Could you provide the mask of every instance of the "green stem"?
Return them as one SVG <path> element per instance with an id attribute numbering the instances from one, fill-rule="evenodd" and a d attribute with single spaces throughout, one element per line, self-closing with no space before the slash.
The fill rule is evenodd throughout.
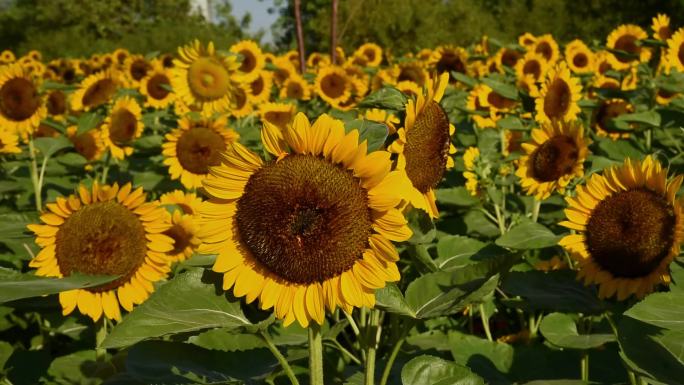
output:
<path id="1" fill-rule="evenodd" d="M 294 373 L 291 367 L 286 359 L 278 349 L 275 345 L 267 332 L 262 330 L 260 331 L 260 335 L 266 344 L 268 348 L 276 358 L 285 372 L 290 381 L 291 385 L 299 385 L 299 382 Z"/>
<path id="2" fill-rule="evenodd" d="M 540 210 L 541 202 L 539 199 L 538 201 L 535 197 L 532 210 L 532 220 L 533 222 L 537 222 L 538 220 Z"/>
<path id="3" fill-rule="evenodd" d="M 393 348 L 386 364 L 381 378 L 380 385 L 386 385 L 394 362 L 412 326 L 411 322 L 409 324 L 405 326 L 400 338 L 395 344 Z"/>
<path id="4" fill-rule="evenodd" d="M 101 317 L 99 321 L 95 324 L 96 330 L 95 337 L 96 335 L 95 351 L 96 349 L 96 360 L 99 362 L 104 362 L 106 355 L 106 349 L 101 347 L 103 342 L 107 336 L 107 321 L 106 317 Z"/>
<path id="5" fill-rule="evenodd" d="M 107 151 L 105 155 L 103 156 L 105 157 L 104 162 L 103 171 L 100 182 L 103 184 L 105 184 L 107 180 L 109 168 L 110 167 L 111 155 L 111 151 Z"/>
<path id="6" fill-rule="evenodd" d="M 586 383 L 588 383 L 589 379 L 589 358 L 588 351 L 584 350 L 583 352 L 582 350 L 581 363 L 581 379 Z"/>
<path id="7" fill-rule="evenodd" d="M 377 346 L 379 334 L 379 328 L 380 310 L 375 309 L 371 310 L 369 323 L 367 329 L 366 335 L 367 339 L 366 348 L 367 352 L 366 356 L 365 377 L 364 385 L 374 385 L 375 381 L 375 363 L 377 350 Z"/>
<path id="8" fill-rule="evenodd" d="M 479 308 L 480 314 L 483 325 L 484 330 L 488 340 L 493 342 L 493 340 L 489 325 L 489 320 L 485 312 L 484 304 L 480 303 Z"/>
<path id="9" fill-rule="evenodd" d="M 635 373 L 631 370 L 628 369 L 627 371 L 630 382 L 631 385 L 636 385 L 638 384 L 637 379 Z"/>
<path id="10" fill-rule="evenodd" d="M 646 148 L 649 153 L 650 153 L 652 146 L 652 129 L 648 128 L 650 129 L 645 130 L 645 134 Z"/>
<path id="11" fill-rule="evenodd" d="M 505 219 L 502 214 L 501 209 L 499 205 L 495 203 L 494 205 L 496 217 L 497 224 L 499 228 L 500 234 L 502 235 L 506 232 Z"/>
<path id="12" fill-rule="evenodd" d="M 314 322 L 309 325 L 308 331 L 309 353 L 310 384 L 311 385 L 324 385 L 323 366 L 323 353 L 322 336 L 320 328 L 321 326 Z"/>
<path id="13" fill-rule="evenodd" d="M 31 179 L 33 186 L 34 190 L 35 202 L 37 211 L 40 212 L 42 209 L 42 197 L 41 186 L 38 174 L 38 170 L 36 158 L 36 153 L 34 144 L 32 136 L 29 136 L 29 152 L 31 163 Z"/>

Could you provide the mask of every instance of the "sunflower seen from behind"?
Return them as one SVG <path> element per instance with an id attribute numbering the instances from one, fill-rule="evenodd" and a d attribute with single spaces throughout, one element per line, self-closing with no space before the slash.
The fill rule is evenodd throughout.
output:
<path id="1" fill-rule="evenodd" d="M 40 217 L 42 223 L 28 225 L 29 230 L 36 234 L 36 242 L 42 249 L 30 262 L 29 266 L 37 269 L 35 275 L 50 277 L 67 277 L 76 273 L 91 275 L 111 275 L 120 277 L 110 282 L 94 287 L 65 291 L 58 295 L 64 316 L 78 308 L 79 312 L 97 321 L 103 314 L 108 319 L 121 320 L 121 308 L 131 312 L 134 305 L 141 304 L 154 290 L 153 283 L 164 278 L 169 271 L 169 261 L 164 254 L 173 248 L 171 239 L 162 233 L 168 228 L 167 219 L 168 213 L 155 202 L 147 202 L 142 188 L 134 189 L 129 183 L 123 186 L 94 184 L 90 189 L 81 184 L 76 194 L 57 198 L 55 202 L 46 204 L 47 209 Z"/>
<path id="2" fill-rule="evenodd" d="M 142 112 L 141 108 L 137 102 L 131 97 L 125 96 L 116 100 L 102 126 L 102 139 L 114 158 L 121 160 L 132 154 L 133 150 L 131 146 L 133 141 L 141 136 L 143 131 Z"/>
<path id="3" fill-rule="evenodd" d="M 409 99 L 405 109 L 406 113 L 403 127 L 397 130 L 397 137 L 387 149 L 391 152 L 397 154 L 397 170 L 404 170 L 414 188 L 410 189 L 407 199 L 412 206 L 427 212 L 431 217 L 435 218 L 439 215 L 436 205 L 436 199 L 434 190 L 441 180 L 445 171 L 453 167 L 454 162 L 451 156 L 456 150 L 451 141 L 451 136 L 456 129 L 449 121 L 446 113 L 439 103 L 442 98 L 449 80 L 449 73 L 443 73 L 435 78 L 429 78 L 426 82 L 424 89 L 418 96 L 416 100 Z"/>
<path id="4" fill-rule="evenodd" d="M 621 301 L 633 295 L 640 299 L 660 285 L 670 283 L 669 265 L 679 254 L 679 247 L 684 235 L 684 223 L 681 206 L 675 196 L 682 182 L 682 175 L 668 180 L 667 172 L 653 156 L 648 156 L 642 161 L 627 159 L 621 164 L 592 175 L 586 183 L 577 187 L 575 197 L 567 197 L 568 208 L 564 210 L 567 219 L 559 224 L 577 232 L 561 239 L 559 244 L 567 250 L 578 265 L 578 278 L 583 280 L 585 284 L 598 284 L 600 298 L 616 297 Z"/>
<path id="5" fill-rule="evenodd" d="M 165 135 L 165 141 L 162 145 L 162 153 L 165 158 L 163 162 L 168 167 L 171 179 L 175 180 L 179 179 L 183 186 L 189 189 L 195 189 L 202 186 L 202 180 L 208 175 L 209 167 L 219 165 L 222 153 L 229 144 L 237 140 L 239 136 L 235 131 L 227 127 L 227 119 L 223 117 L 212 119 L 208 118 L 194 119 L 188 115 L 179 119 L 177 128 Z"/>
<path id="6" fill-rule="evenodd" d="M 21 64 L 12 64 L 0 68 L 0 129 L 15 132 L 24 139 L 38 127 L 41 120 L 47 116 L 47 109 L 43 98 L 39 92 L 39 84 L 36 78 L 32 76 L 25 70 Z"/>
<path id="7" fill-rule="evenodd" d="M 210 175 L 203 183 L 209 198 L 201 208 L 201 252 L 218 254 L 213 270 L 223 274 L 223 288 L 251 303 L 258 298 L 262 309 L 274 308 L 276 317 L 283 319 L 286 326 L 296 321 L 304 327 L 313 322 L 320 324 L 324 323 L 326 307 L 332 313 L 338 306 L 350 313 L 354 307 L 373 307 L 375 303 L 374 291 L 400 278 L 396 263 L 399 258 L 392 241 L 404 241 L 412 235 L 399 208 L 402 192 L 407 186 L 399 172 L 391 172 L 390 154 L 383 151 L 367 152 L 365 141 L 359 144 L 359 132 L 355 130 L 345 133 L 343 122 L 322 114 L 312 125 L 301 112 L 284 131 L 265 122 L 262 137 L 263 146 L 275 159 L 267 162 L 237 142 L 227 149 L 220 166 L 212 167 Z"/>
<path id="8" fill-rule="evenodd" d="M 584 162 L 589 152 L 588 147 L 592 140 L 584 137 L 584 129 L 580 121 L 568 122 L 555 121 L 551 123 L 545 123 L 539 128 L 533 129 L 531 134 L 532 138 L 530 142 L 521 144 L 525 154 L 521 157 L 516 174 L 520 179 L 520 185 L 526 193 L 541 201 L 547 198 L 555 191 L 563 192 L 570 181 L 584 174 Z"/>

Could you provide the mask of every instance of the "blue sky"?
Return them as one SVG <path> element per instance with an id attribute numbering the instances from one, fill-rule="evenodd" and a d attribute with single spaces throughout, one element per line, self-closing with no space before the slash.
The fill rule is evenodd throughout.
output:
<path id="1" fill-rule="evenodd" d="M 252 20 L 250 28 L 251 32 L 255 32 L 262 28 L 266 33 L 262 41 L 262 43 L 272 42 L 272 37 L 270 27 L 272 23 L 276 20 L 278 14 L 269 14 L 267 11 L 269 7 L 273 7 L 273 0 L 231 0 L 231 4 L 233 8 L 233 13 L 238 20 L 246 13 L 248 12 L 252 15 Z"/>

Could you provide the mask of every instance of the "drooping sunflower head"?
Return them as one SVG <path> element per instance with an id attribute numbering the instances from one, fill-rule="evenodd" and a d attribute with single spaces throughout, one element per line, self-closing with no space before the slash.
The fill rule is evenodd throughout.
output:
<path id="1" fill-rule="evenodd" d="M 546 34 L 536 38 L 536 40 L 531 50 L 539 54 L 551 65 L 555 64 L 558 60 L 560 56 L 560 53 L 558 45 L 554 38 L 550 34 Z"/>
<path id="2" fill-rule="evenodd" d="M 311 87 L 308 83 L 301 75 L 295 74 L 286 80 L 280 90 L 280 96 L 282 99 L 305 100 L 309 100 L 311 96 Z"/>
<path id="3" fill-rule="evenodd" d="M 231 101 L 230 97 L 234 86 L 234 76 L 240 65 L 234 55 L 227 56 L 216 51 L 212 42 L 205 47 L 196 39 L 192 44 L 178 48 L 179 58 L 174 61 L 174 67 L 171 71 L 171 84 L 178 98 L 188 105 L 197 105 L 204 111 L 208 113 L 219 113 L 231 111 Z"/>
<path id="4" fill-rule="evenodd" d="M 600 174 L 593 174 L 586 184 L 577 187 L 576 196 L 566 198 L 569 207 L 565 210 L 567 220 L 559 223 L 578 232 L 562 238 L 560 243 L 578 263 L 578 277 L 584 280 L 585 284 L 598 284 L 600 298 L 616 296 L 621 301 L 632 295 L 641 298 L 654 290 L 657 285 L 670 283 L 669 265 L 679 254 L 679 246 L 684 236 L 684 221 L 681 207 L 675 196 L 682 182 L 682 175 L 668 180 L 667 171 L 650 155 L 642 161 L 627 159 L 622 165 L 611 167 Z"/>
<path id="5" fill-rule="evenodd" d="M 433 217 L 437 217 L 438 213 L 434 193 L 434 189 L 440 182 L 446 169 L 453 167 L 453 160 L 450 155 L 456 152 L 455 148 L 451 143 L 451 136 L 455 130 L 454 126 L 450 123 L 446 113 L 439 103 L 447 86 L 449 74 L 444 73 L 438 77 L 428 79 L 423 91 L 418 96 L 416 100 L 410 99 L 406 106 L 406 115 L 403 127 L 397 130 L 397 137 L 389 147 L 389 151 L 398 154 L 397 169 L 405 171 L 414 188 L 410 190 L 411 195 L 407 199 L 416 208 L 422 209 Z"/>
<path id="6" fill-rule="evenodd" d="M 577 73 L 579 74 L 592 72 L 595 67 L 593 52 L 587 47 L 585 43 L 580 40 L 574 40 L 565 47 L 565 59 L 569 67 L 573 73 Z"/>
<path id="7" fill-rule="evenodd" d="M 384 286 L 386 282 L 400 279 L 396 264 L 398 255 L 391 241 L 404 241 L 412 235 L 401 212 L 397 208 L 402 199 L 400 191 L 406 183 L 400 172 L 391 172 L 390 154 L 381 150 L 367 154 L 365 142 L 359 145 L 359 133 L 355 129 L 346 134 L 342 122 L 323 114 L 312 125 L 302 113 L 283 131 L 265 122 L 262 137 L 264 148 L 278 159 L 266 163 L 238 142 L 228 149 L 220 166 L 211 168 L 211 174 L 203 183 L 210 200 L 202 204 L 200 237 L 203 243 L 199 251 L 219 254 L 212 269 L 223 274 L 223 287 L 250 302 L 258 298 L 262 309 L 274 308 L 276 316 L 284 319 L 285 326 L 297 320 L 305 328 L 310 322 L 323 323 L 326 309 L 334 311 L 338 306 L 349 312 L 355 307 L 374 307 L 374 290 Z"/>
<path id="8" fill-rule="evenodd" d="M 346 72 L 343 68 L 336 66 L 331 66 L 320 69 L 314 83 L 315 90 L 318 96 L 333 107 L 339 105 L 348 101 L 351 96 L 352 86 L 351 82 Z"/>
<path id="9" fill-rule="evenodd" d="M 667 40 L 668 47 L 666 56 L 667 58 L 667 64 L 668 68 L 672 69 L 673 68 L 680 72 L 684 72 L 684 28 L 679 28 L 671 38 Z"/>
<path id="10" fill-rule="evenodd" d="M 132 97 L 127 96 L 117 99 L 111 109 L 110 113 L 102 126 L 102 136 L 104 144 L 108 147 L 113 157 L 117 159 L 121 160 L 132 153 L 133 149 L 131 145 L 133 141 L 141 136 L 143 130 L 142 115 L 142 111 L 138 103 Z"/>
<path id="11" fill-rule="evenodd" d="M 557 66 L 549 70 L 538 94 L 532 95 L 536 98 L 535 101 L 536 114 L 535 118 L 538 122 L 543 123 L 559 120 L 567 122 L 575 120 L 580 111 L 578 103 L 581 97 L 581 93 L 582 87 L 578 78 L 571 77 L 570 71 L 565 62 L 560 62 Z"/>
<path id="12" fill-rule="evenodd" d="M 222 154 L 230 144 L 238 139 L 239 135 L 227 126 L 227 120 L 224 116 L 215 119 L 205 118 L 194 120 L 189 115 L 178 120 L 178 128 L 165 135 L 165 142 L 162 146 L 162 153 L 165 158 L 163 163 L 169 167 L 169 174 L 173 180 L 179 179 L 183 186 L 189 189 L 195 189 L 202 186 L 202 181 L 208 174 L 210 167 L 220 164 Z"/>
<path id="13" fill-rule="evenodd" d="M 259 115 L 263 123 L 267 122 L 285 131 L 286 126 L 292 122 L 297 111 L 296 106 L 297 105 L 285 103 L 264 103 L 259 106 Z"/>
<path id="14" fill-rule="evenodd" d="M 22 65 L 17 63 L 8 65 L 0 68 L 0 125 L 2 129 L 16 132 L 23 138 L 36 129 L 40 123 L 41 119 L 45 118 L 47 114 L 47 109 L 43 99 L 39 93 L 39 85 L 36 79 L 25 71 Z"/>
<path id="15" fill-rule="evenodd" d="M 672 35 L 672 31 L 670 27 L 670 19 L 668 15 L 664 14 L 659 14 L 652 18 L 652 22 L 653 38 L 661 41 L 665 41 L 669 39 Z"/>
<path id="16" fill-rule="evenodd" d="M 572 179 L 582 176 L 584 171 L 583 164 L 589 152 L 588 147 L 592 140 L 584 137 L 584 129 L 580 121 L 568 122 L 557 122 L 547 123 L 532 131 L 532 141 L 521 145 L 526 154 L 520 160 L 516 174 L 520 179 L 520 183 L 523 189 L 528 195 L 532 195 L 538 200 L 543 200 L 547 198 L 555 191 L 564 192 L 565 188 Z"/>
<path id="17" fill-rule="evenodd" d="M 383 53 L 382 48 L 378 45 L 374 43 L 365 43 L 358 48 L 353 55 L 355 57 L 362 57 L 365 61 L 365 65 L 369 67 L 377 67 L 381 64 L 383 57 Z"/>
<path id="18" fill-rule="evenodd" d="M 468 54 L 462 47 L 446 46 L 441 46 L 434 50 L 429 62 L 432 67 L 439 74 L 446 72 L 448 73 L 455 72 L 466 74 L 468 73 Z"/>
<path id="19" fill-rule="evenodd" d="M 269 71 L 261 71 L 256 79 L 249 84 L 253 102 L 257 104 L 269 101 L 271 95 L 271 91 L 273 86 L 273 74 Z"/>
<path id="20" fill-rule="evenodd" d="M 265 64 L 264 56 L 261 49 L 258 44 L 250 40 L 243 40 L 230 47 L 230 52 L 240 55 L 241 57 L 240 65 L 236 74 L 235 77 L 239 82 L 251 82 L 257 78 L 260 71 L 264 68 Z"/>
<path id="21" fill-rule="evenodd" d="M 622 52 L 618 53 L 608 52 L 608 59 L 613 68 L 617 70 L 623 70 L 641 62 L 645 62 L 649 60 L 651 56 L 651 50 L 639 44 L 639 40 L 647 39 L 648 35 L 641 27 L 630 24 L 622 25 L 615 29 L 609 34 L 606 44 L 607 48 Z"/>
<path id="22" fill-rule="evenodd" d="M 539 54 L 529 50 L 515 65 L 516 74 L 519 79 L 529 75 L 537 82 L 541 81 L 545 76 L 549 66 L 546 60 Z"/>
<path id="23" fill-rule="evenodd" d="M 95 73 L 82 80 L 78 88 L 71 97 L 71 108 L 75 111 L 89 110 L 100 106 L 110 101 L 113 97 L 118 89 L 122 84 L 121 77 L 119 73 L 112 70 L 106 70 Z"/>
<path id="24" fill-rule="evenodd" d="M 171 90 L 171 73 L 158 61 L 153 63 L 152 67 L 145 77 L 140 82 L 139 90 L 141 94 L 145 96 L 145 106 L 157 109 L 162 109 L 168 107 L 174 100 L 174 94 Z"/>
<path id="25" fill-rule="evenodd" d="M 56 202 L 47 204 L 47 209 L 41 216 L 42 224 L 32 224 L 27 227 L 36 234 L 36 242 L 42 249 L 31 261 L 29 265 L 37 269 L 36 275 L 52 277 L 66 277 L 76 273 L 92 275 L 104 275 L 119 276 L 115 280 L 95 287 L 66 291 L 58 294 L 64 315 L 70 314 L 77 306 L 79 311 L 96 321 L 103 315 L 109 319 L 120 320 L 121 316 L 120 306 L 129 312 L 134 305 L 142 303 L 154 290 L 153 283 L 164 278 L 169 271 L 169 261 L 164 254 L 173 248 L 171 239 L 161 233 L 169 227 L 165 223 L 168 214 L 154 202 L 147 202 L 141 187 L 134 191 L 130 183 L 120 187 L 116 184 L 111 186 L 94 184 L 91 189 L 81 185 L 77 194 L 57 198 Z"/>

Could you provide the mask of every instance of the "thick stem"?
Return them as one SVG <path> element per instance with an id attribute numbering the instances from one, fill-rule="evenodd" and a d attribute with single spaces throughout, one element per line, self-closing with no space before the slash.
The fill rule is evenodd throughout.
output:
<path id="1" fill-rule="evenodd" d="M 292 385 L 299 385 L 299 382 L 294 373 L 291 367 L 285 358 L 275 345 L 269 335 L 266 331 L 261 331 L 260 335 L 266 344 L 268 348 L 276 358 L 285 372 Z"/>
<path id="2" fill-rule="evenodd" d="M 103 171 L 100 182 L 101 184 L 105 184 L 107 180 L 111 159 L 111 151 L 106 151 L 108 152 L 104 155 L 105 159 L 104 160 Z"/>
<path id="3" fill-rule="evenodd" d="M 396 342 L 391 352 L 385 367 L 380 381 L 380 385 L 386 385 L 390 375 L 392 367 L 409 332 L 413 325 L 409 320 L 404 326 L 399 339 Z"/>
<path id="4" fill-rule="evenodd" d="M 322 336 L 319 325 L 313 321 L 309 326 L 308 330 L 309 354 L 310 385 L 324 385 L 323 366 L 323 353 Z"/>
<path id="5" fill-rule="evenodd" d="M 538 200 L 535 198 L 533 202 L 532 215 L 532 220 L 533 222 L 537 222 L 538 220 L 540 210 L 541 202 L 542 201 Z"/>
<path id="6" fill-rule="evenodd" d="M 375 309 L 370 312 L 370 320 L 367 329 L 367 339 L 366 348 L 367 352 L 366 356 L 365 377 L 364 385 L 374 385 L 375 381 L 375 364 L 379 334 L 379 328 L 380 310 Z"/>
<path id="7" fill-rule="evenodd" d="M 101 317 L 99 321 L 97 321 L 95 325 L 96 329 L 95 333 L 96 339 L 95 347 L 96 353 L 96 360 L 99 362 L 104 362 L 106 355 L 106 349 L 101 347 L 102 343 L 106 339 L 107 335 L 107 321 L 106 317 Z"/>
<path id="8" fill-rule="evenodd" d="M 645 142 L 647 151 L 650 152 L 652 147 L 652 129 L 648 128 L 650 129 L 645 130 Z"/>
<path id="9" fill-rule="evenodd" d="M 479 310 L 484 330 L 488 340 L 493 342 L 493 340 L 489 325 L 489 320 L 487 316 L 485 311 L 484 304 L 481 303 L 479 306 Z"/>
<path id="10" fill-rule="evenodd" d="M 330 53 L 331 58 L 331 62 L 334 66 L 337 62 L 337 53 L 336 49 L 337 45 L 337 26 L 338 6 L 339 0 L 332 0 L 331 17 L 331 55 Z"/>
<path id="11" fill-rule="evenodd" d="M 496 221 L 499 228 L 500 234 L 502 235 L 506 233 L 506 228 L 505 219 L 499 205 L 495 203 L 494 205 L 496 218 Z"/>
<path id="12" fill-rule="evenodd" d="M 31 179 L 34 189 L 35 203 L 37 211 L 40 212 L 42 209 L 42 187 L 40 183 L 36 158 L 36 153 L 34 144 L 32 136 L 29 136 L 29 152 L 31 163 Z"/>
<path id="13" fill-rule="evenodd" d="M 304 74 L 306 67 L 305 50 L 304 43 L 302 22 L 301 13 L 301 0 L 294 0 L 294 9 L 296 25 L 296 36 L 298 48 L 299 66 L 300 73 Z"/>
<path id="14" fill-rule="evenodd" d="M 584 350 L 583 352 L 582 350 L 581 363 L 581 379 L 586 383 L 588 383 L 589 379 L 589 358 L 588 351 Z"/>

